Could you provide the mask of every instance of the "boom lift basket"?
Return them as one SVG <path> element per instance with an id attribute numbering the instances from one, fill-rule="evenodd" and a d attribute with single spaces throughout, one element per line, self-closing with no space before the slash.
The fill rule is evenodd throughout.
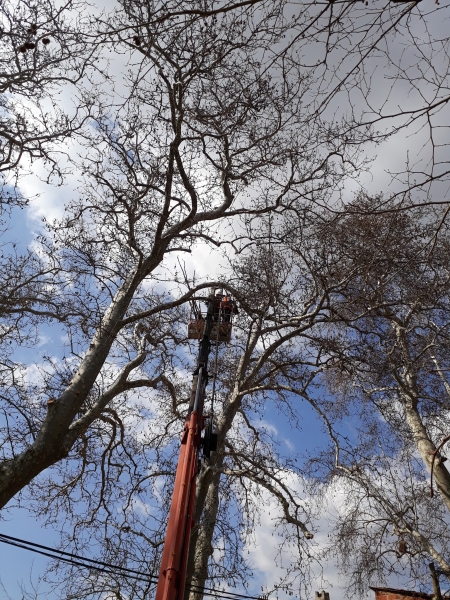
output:
<path id="1" fill-rule="evenodd" d="M 215 341 L 228 343 L 231 339 L 232 322 L 225 322 L 214 322 L 212 326 L 210 339 L 213 344 Z M 205 322 L 203 318 L 197 318 L 192 314 L 188 326 L 188 338 L 191 339 L 201 340 L 203 336 Z M 217 331 L 219 327 L 219 332 Z"/>
<path id="2" fill-rule="evenodd" d="M 233 314 L 237 314 L 237 309 L 235 303 L 230 296 L 220 295 L 216 295 L 214 311 L 214 315 L 210 337 L 211 343 L 220 342 L 230 342 L 231 338 Z M 201 310 L 195 302 L 192 307 L 188 327 L 188 339 L 201 340 L 203 336 L 206 316 L 206 312 Z"/>

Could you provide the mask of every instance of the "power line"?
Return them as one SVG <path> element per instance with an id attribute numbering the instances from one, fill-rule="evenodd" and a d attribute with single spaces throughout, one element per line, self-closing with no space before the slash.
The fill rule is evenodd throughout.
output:
<path id="1" fill-rule="evenodd" d="M 2 534 L 0 534 L 0 542 L 31 551 L 72 565 L 94 570 L 112 575 L 119 575 L 137 581 L 156 584 L 158 579 L 147 577 L 139 577 L 135 575 L 144 575 L 138 571 L 91 559 L 38 544 L 37 544 Z M 190 588 L 195 592 L 200 592 L 207 596 L 229 600 L 237 599 L 259 600 L 259 597 L 255 597 L 228 592 L 206 587 L 191 585 Z M 72 557 L 66 559 L 65 556 L 55 556 L 55 553 Z M 96 566 L 88 563 L 93 563 L 103 565 L 103 567 Z M 45 552 L 37 548 L 42 548 L 50 552 Z M 85 562 L 80 562 L 74 558 L 80 559 Z M 126 571 L 121 574 L 120 571 Z"/>
<path id="2" fill-rule="evenodd" d="M 65 551 L 49 547 L 18 538 L 17 538 L 0 533 L 0 537 L 0 542 L 9 543 L 6 540 L 11 540 L 11 542 L 15 542 L 38 548 L 69 557 L 102 566 L 128 572 L 137 575 L 143 575 L 141 572 L 131 569 L 96 560 L 91 558 L 87 558 L 73 553 L 65 552 Z M 18 546 L 27 549 L 32 550 L 32 548 L 28 548 L 24 546 Z M 10 544 L 14 546 L 19 544 Z M 155 582 L 158 579 L 154 578 Z M 153 579 L 148 577 L 147 577 L 147 579 Z M 4 541 L 2 538 L 6 538 Z"/>
<path id="3" fill-rule="evenodd" d="M 136 570 L 89 558 L 22 539 L 0 533 L 0 542 L 36 553 L 57 560 L 62 561 L 68 564 L 105 573 L 112 575 L 117 575 L 137 581 L 156 584 L 158 579 L 147 576 Z M 203 586 L 191 585 L 188 587 L 194 592 L 198 592 L 204 595 L 225 600 L 261 600 L 260 596 L 251 596 Z"/>
<path id="4" fill-rule="evenodd" d="M 13 541 L 6 539 L 4 535 L 0 533 L 0 542 L 27 550 L 73 565 L 109 574 L 118 575 L 120 574 L 125 577 L 148 583 L 156 583 L 158 580 L 145 577 L 139 577 L 131 573 L 119 573 L 116 571 L 127 570 L 117 566 L 107 564 L 106 562 L 107 568 L 97 566 L 93 564 L 85 564 L 91 562 L 91 559 L 87 559 L 83 557 L 77 557 L 77 555 L 71 555 L 81 559 L 83 562 L 62 556 L 55 555 L 56 552 L 64 553 L 63 552 L 50 548 L 47 549 L 54 553 L 46 552 L 23 544 L 18 541 Z M 33 544 L 34 546 L 38 546 L 37 544 Z M 96 561 L 92 560 L 92 562 L 100 562 Z M 29 542 L 23 541 L 26 544 Z"/>

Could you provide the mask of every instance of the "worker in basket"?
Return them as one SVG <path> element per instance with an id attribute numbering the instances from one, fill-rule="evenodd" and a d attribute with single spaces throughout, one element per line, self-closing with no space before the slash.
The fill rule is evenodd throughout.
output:
<path id="1" fill-rule="evenodd" d="M 220 314 L 222 308 L 222 304 L 224 296 L 220 293 L 216 293 L 214 297 L 213 321 L 218 323 Z"/>
<path id="2" fill-rule="evenodd" d="M 220 307 L 222 311 L 223 317 L 224 322 L 231 322 L 231 314 L 238 314 L 238 310 L 235 302 L 231 298 L 230 296 L 224 296 L 221 302 Z"/>

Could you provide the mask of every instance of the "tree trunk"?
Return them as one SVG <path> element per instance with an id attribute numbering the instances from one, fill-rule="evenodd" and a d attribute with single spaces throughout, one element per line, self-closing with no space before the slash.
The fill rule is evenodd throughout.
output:
<path id="1" fill-rule="evenodd" d="M 229 403 L 225 405 L 219 419 L 217 430 L 218 437 L 217 450 L 211 459 L 211 466 L 201 470 L 197 484 L 195 511 L 195 525 L 190 540 L 184 600 L 200 600 L 199 594 L 189 590 L 190 585 L 204 586 L 208 576 L 208 561 L 213 552 L 212 542 L 219 504 L 219 487 L 222 467 L 223 467 L 226 436 L 231 428 L 237 412 L 241 406 L 244 394 L 243 389 L 245 385 L 244 377 L 248 368 L 249 358 L 259 338 L 261 323 L 254 323 L 250 332 L 247 344 L 247 350 L 243 354 L 236 371 L 234 387 Z"/>
<path id="2" fill-rule="evenodd" d="M 212 541 L 219 503 L 219 487 L 224 458 L 225 438 L 232 425 L 235 415 L 241 404 L 242 396 L 235 393 L 234 398 L 224 410 L 219 420 L 217 450 L 211 459 L 211 465 L 201 470 L 197 484 L 195 508 L 195 524 L 190 540 L 184 600 L 200 600 L 199 594 L 190 591 L 190 585 L 204 586 L 208 574 L 208 561 L 213 552 Z"/>
<path id="3" fill-rule="evenodd" d="M 70 425 L 84 402 L 108 356 L 111 347 L 116 337 L 119 325 L 125 314 L 135 291 L 141 279 L 136 270 L 127 278 L 119 289 L 105 314 L 81 363 L 72 380 L 58 399 L 51 398 L 48 402 L 46 418 L 34 442 L 22 453 L 0 465 L 0 508 L 4 507 L 11 498 L 41 472 L 67 455 L 70 449 L 65 442 Z"/>
<path id="4" fill-rule="evenodd" d="M 415 370 L 413 361 L 410 355 L 404 326 L 396 323 L 395 327 L 398 343 L 402 353 L 403 361 L 404 374 L 401 378 L 401 394 L 407 423 L 410 429 L 413 439 L 426 467 L 431 473 L 432 459 L 436 448 L 429 436 L 418 409 L 419 395 Z M 440 457 L 436 457 L 434 462 L 433 475 L 438 489 L 448 510 L 450 511 L 450 473 L 444 465 Z"/>
<path id="5" fill-rule="evenodd" d="M 209 483 L 204 504 L 201 525 L 196 529 L 195 533 L 191 538 L 191 550 L 189 558 L 187 577 L 190 586 L 196 586 L 203 587 L 208 577 L 208 562 L 214 550 L 212 542 L 219 504 L 219 488 L 221 473 L 217 470 L 213 475 L 212 479 Z M 197 592 L 187 587 L 185 593 L 185 599 L 194 600 L 201 600 L 203 594 Z"/>
<path id="6" fill-rule="evenodd" d="M 414 441 L 425 464 L 430 472 L 432 462 L 433 454 L 436 449 L 435 445 L 430 439 L 422 421 L 420 415 L 415 407 L 411 405 L 411 401 L 408 397 L 405 402 L 405 417 L 412 434 Z M 439 491 L 448 510 L 450 511 L 450 473 L 442 462 L 437 456 L 434 462 L 433 477 Z"/>

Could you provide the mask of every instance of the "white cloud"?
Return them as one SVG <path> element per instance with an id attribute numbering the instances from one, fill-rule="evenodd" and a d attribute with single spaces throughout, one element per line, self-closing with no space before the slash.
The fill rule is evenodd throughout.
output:
<path id="1" fill-rule="evenodd" d="M 293 452 L 295 449 L 295 445 L 288 439 L 290 438 L 285 438 L 284 441 L 289 450 Z"/>
<path id="2" fill-rule="evenodd" d="M 256 428 L 256 429 L 264 431 L 264 432 L 270 434 L 268 435 L 278 436 L 278 430 L 273 424 L 261 419 L 259 420 L 255 420 L 250 423 Z"/>

